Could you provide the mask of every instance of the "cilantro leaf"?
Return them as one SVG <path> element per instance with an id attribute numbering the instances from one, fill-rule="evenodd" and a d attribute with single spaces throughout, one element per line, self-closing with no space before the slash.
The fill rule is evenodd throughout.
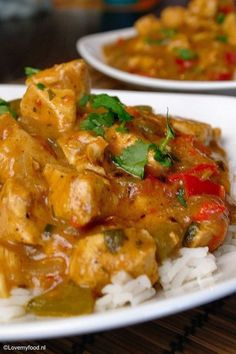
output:
<path id="1" fill-rule="evenodd" d="M 187 207 L 187 203 L 184 197 L 185 193 L 184 189 L 182 188 L 180 188 L 177 192 L 177 197 L 179 201 L 185 208 Z"/>
<path id="2" fill-rule="evenodd" d="M 215 40 L 216 38 L 216 40 L 221 42 L 226 43 L 228 42 L 228 36 L 226 35 L 220 35 L 216 36 Z"/>
<path id="3" fill-rule="evenodd" d="M 178 54 L 181 59 L 186 60 L 192 60 L 196 58 L 197 56 L 197 54 L 193 51 L 187 48 L 179 48 L 177 51 Z"/>
<path id="4" fill-rule="evenodd" d="M 85 130 L 94 132 L 97 135 L 104 136 L 104 127 L 109 127 L 113 125 L 114 121 L 114 117 L 112 113 L 110 112 L 106 112 L 108 113 L 101 113 L 103 114 L 95 113 L 89 113 L 86 119 L 81 122 L 80 126 L 81 130 Z"/>
<path id="5" fill-rule="evenodd" d="M 175 137 L 175 134 L 172 127 L 171 127 L 169 115 L 168 111 L 167 110 L 166 123 L 167 127 L 166 128 L 166 137 L 162 143 L 161 142 L 160 148 L 161 152 L 164 152 L 166 149 L 167 144 L 168 146 L 169 141 Z"/>
<path id="6" fill-rule="evenodd" d="M 118 128 L 117 127 L 116 131 L 122 133 L 127 133 L 128 131 L 127 127 L 125 126 L 126 122 L 122 122 Z"/>
<path id="7" fill-rule="evenodd" d="M 31 77 L 33 75 L 38 74 L 36 73 L 40 72 L 40 70 L 36 68 L 30 67 L 25 67 L 25 74 L 27 77 Z"/>
<path id="8" fill-rule="evenodd" d="M 14 119 L 17 119 L 17 115 L 16 111 L 11 108 L 9 103 L 6 101 L 0 98 L 0 115 L 6 113 L 10 113 Z"/>
<path id="9" fill-rule="evenodd" d="M 100 108 L 102 107 L 107 109 L 117 115 L 119 120 L 122 122 L 124 121 L 127 122 L 132 120 L 132 116 L 125 110 L 125 106 L 124 105 L 119 99 L 120 98 L 110 96 L 106 94 L 101 94 L 93 96 L 92 101 L 92 107 L 96 109 Z"/>
<path id="10" fill-rule="evenodd" d="M 218 24 L 222 24 L 224 22 L 225 18 L 225 14 L 221 12 L 219 13 L 218 13 L 216 17 L 216 21 Z"/>
<path id="11" fill-rule="evenodd" d="M 172 38 L 176 35 L 177 31 L 176 29 L 172 28 L 165 28 L 161 29 L 162 34 L 166 37 L 164 38 Z"/>
<path id="12" fill-rule="evenodd" d="M 167 110 L 166 125 L 167 123 L 166 132 L 166 136 L 165 138 L 159 147 L 157 145 L 153 144 L 150 145 L 150 149 L 154 150 L 155 153 L 154 158 L 157 161 L 163 166 L 166 167 L 171 167 L 173 164 L 173 159 L 171 155 L 166 149 L 166 148 L 169 143 L 169 141 L 175 137 L 175 134 L 172 127 L 171 127 L 169 115 L 168 111 Z"/>
<path id="13" fill-rule="evenodd" d="M 148 153 L 150 146 L 150 144 L 148 144 L 140 140 L 138 140 L 132 145 L 128 147 L 123 150 L 120 156 L 118 156 L 114 157 L 113 161 L 121 168 L 129 173 L 142 179 L 144 178 L 144 170 L 146 163 L 147 165 L 148 157 Z"/>
<path id="14" fill-rule="evenodd" d="M 36 85 L 39 90 L 44 90 L 46 86 L 42 83 L 37 83 Z"/>
<path id="15" fill-rule="evenodd" d="M 173 164 L 172 156 L 167 152 L 163 152 L 157 145 L 153 144 L 151 144 L 150 149 L 154 150 L 155 154 L 154 155 L 154 159 L 159 162 L 162 166 L 167 167 L 171 167 Z"/>

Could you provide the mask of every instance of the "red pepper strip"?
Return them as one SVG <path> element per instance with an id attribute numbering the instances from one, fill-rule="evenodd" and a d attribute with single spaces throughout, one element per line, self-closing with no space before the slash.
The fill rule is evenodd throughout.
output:
<path id="1" fill-rule="evenodd" d="M 236 63 L 236 51 L 228 51 L 230 52 L 226 52 L 225 55 L 225 61 L 230 65 L 235 65 Z"/>
<path id="2" fill-rule="evenodd" d="M 196 62 L 193 60 L 185 60 L 180 58 L 176 58 L 175 60 L 177 65 L 179 66 L 181 70 L 186 70 L 193 67 L 194 66 Z"/>
<path id="3" fill-rule="evenodd" d="M 203 173 L 210 172 L 212 176 L 213 175 L 218 175 L 219 173 L 218 166 L 215 164 L 206 164 L 202 163 L 192 168 L 188 169 L 181 173 L 175 173 L 169 176 L 168 179 L 171 182 L 175 182 L 179 180 L 182 180 L 185 175 L 192 175 L 196 176 L 201 177 L 205 174 Z"/>
<path id="4" fill-rule="evenodd" d="M 226 15 L 235 11 L 234 6 L 232 5 L 224 5 L 226 6 L 221 6 L 219 7 L 219 11 L 220 13 L 224 13 Z"/>
<path id="5" fill-rule="evenodd" d="M 216 200 L 209 200 L 202 204 L 202 205 L 199 212 L 195 215 L 192 217 L 193 221 L 201 222 L 202 221 L 210 220 L 213 215 L 221 214 L 225 212 L 227 210 L 225 205 L 221 202 Z"/>
<path id="6" fill-rule="evenodd" d="M 224 186 L 212 182 L 208 180 L 204 181 L 195 176 L 188 175 L 184 175 L 183 179 L 185 186 L 185 190 L 188 197 L 196 195 L 200 195 L 204 194 L 213 195 L 217 196 L 223 199 L 225 198 L 225 191 Z"/>
<path id="7" fill-rule="evenodd" d="M 216 81 L 223 81 L 232 80 L 233 78 L 233 72 L 213 72 L 208 75 L 209 79 L 209 80 Z"/>

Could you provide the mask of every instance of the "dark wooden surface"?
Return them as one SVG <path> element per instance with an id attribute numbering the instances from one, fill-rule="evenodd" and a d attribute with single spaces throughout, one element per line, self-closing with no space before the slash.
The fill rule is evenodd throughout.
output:
<path id="1" fill-rule="evenodd" d="M 194 354 L 236 354 L 236 295 L 225 299 L 182 313 L 162 319 L 135 326 L 101 333 L 88 336 L 81 336 L 44 341 L 33 341 L 25 343 L 16 343 L 20 345 L 47 345 L 46 351 L 37 350 L 36 353 L 81 354 L 169 354 L 179 353 Z M 41 15 L 37 17 L 24 20 L 13 20 L 0 23 L 0 83 L 23 82 L 23 71 L 25 66 L 30 66 L 42 68 L 78 57 L 75 47 L 76 40 L 86 34 L 130 26 L 136 18 L 143 14 L 127 13 L 111 13 L 94 10 L 76 9 L 78 10 L 63 10 Z M 91 74 L 93 82 L 93 87 L 120 89 L 129 89 L 134 88 L 115 80 L 111 79 L 91 69 Z M 188 1 L 175 0 L 162 1 L 153 11 L 158 14 L 164 6 L 172 4 L 184 4 Z M 0 346 L 0 352 L 5 353 L 2 342 Z M 25 351 L 14 351 L 18 353 L 25 353 Z M 230 94 L 228 91 L 223 94 Z"/>

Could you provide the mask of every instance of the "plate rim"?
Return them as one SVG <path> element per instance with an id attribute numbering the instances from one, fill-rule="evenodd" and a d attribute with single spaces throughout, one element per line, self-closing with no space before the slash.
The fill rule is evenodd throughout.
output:
<path id="1" fill-rule="evenodd" d="M 131 84 L 149 88 L 156 88 L 160 89 L 182 91 L 186 90 L 191 91 L 207 91 L 230 90 L 236 89 L 236 80 L 226 81 L 190 81 L 170 80 L 154 78 L 143 77 L 139 75 L 131 74 L 113 67 L 105 63 L 105 61 L 92 54 L 90 49 L 99 49 L 101 54 L 101 44 L 105 44 L 111 42 L 120 36 L 129 37 L 135 34 L 135 29 L 131 27 L 127 27 L 127 28 L 91 34 L 82 37 L 76 41 L 76 47 L 79 54 L 93 67 L 104 74 L 121 81 Z"/>
<path id="2" fill-rule="evenodd" d="M 16 321 L 8 323 L 0 323 L 0 341 L 14 341 L 52 338 L 69 336 L 74 335 L 80 335 L 108 330 L 144 322 L 175 314 L 218 299 L 236 292 L 236 277 L 234 277 L 208 287 L 184 294 L 176 295 L 170 298 L 158 299 L 142 304 L 137 307 L 129 307 L 107 312 L 96 314 L 58 319 L 49 318 L 26 322 Z M 157 97 L 166 96 L 179 96 L 180 99 L 183 96 L 192 98 L 195 97 L 199 98 L 206 97 L 211 100 L 212 98 L 232 100 L 236 103 L 236 98 L 227 96 L 187 94 L 176 93 L 163 93 L 145 92 Z M 26 87 L 23 85 L 6 85 L 0 85 L 0 93 L 4 90 L 12 91 L 14 97 L 20 96 Z M 142 95 L 143 92 L 115 90 L 103 90 L 94 90 L 95 93 L 104 92 L 118 94 L 131 93 L 138 96 Z"/>

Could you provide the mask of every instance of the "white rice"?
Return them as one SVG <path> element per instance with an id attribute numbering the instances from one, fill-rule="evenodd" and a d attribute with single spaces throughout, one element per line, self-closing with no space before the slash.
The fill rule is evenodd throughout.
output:
<path id="1" fill-rule="evenodd" d="M 153 288 L 151 283 L 149 279 L 146 275 L 142 275 L 134 279 L 128 273 L 124 271 L 120 271 L 111 278 L 111 284 L 106 285 L 102 290 L 103 296 L 96 301 L 95 310 L 97 312 L 101 312 L 117 308 L 122 307 L 128 304 L 132 306 L 135 306 L 151 298 L 156 294 L 156 290 Z"/>
<path id="2" fill-rule="evenodd" d="M 197 289 L 212 286 L 218 279 L 226 279 L 235 275 L 235 265 L 236 255 L 236 225 L 230 225 L 228 234 L 222 246 L 213 254 L 209 252 L 208 247 L 190 248 L 182 248 L 175 258 L 165 260 L 159 270 L 159 280 L 165 296 L 170 296 Z M 134 279 L 126 271 L 121 271 L 111 277 L 111 283 L 105 286 L 102 290 L 102 296 L 95 302 L 95 312 L 102 312 L 126 306 L 127 305 L 135 306 L 153 298 L 156 294 L 156 290 L 153 288 L 149 279 L 146 275 L 142 275 Z M 26 318 L 25 306 L 32 297 L 39 295 L 39 290 L 30 291 L 22 288 L 16 288 L 11 291 L 11 296 L 6 299 L 0 299 L 0 322 L 6 322 L 22 318 Z M 232 184 L 231 196 L 236 202 L 236 176 L 234 174 Z"/>
<path id="3" fill-rule="evenodd" d="M 0 322 L 6 322 L 20 318 L 25 316 L 26 314 L 25 307 L 29 300 L 33 297 L 38 295 L 40 291 L 36 290 L 32 291 L 26 289 L 20 288 L 16 288 L 11 291 L 11 296 L 8 298 L 1 298 L 0 301 Z"/>
<path id="4" fill-rule="evenodd" d="M 212 285 L 223 276 L 224 279 L 235 274 L 235 262 L 231 261 L 236 259 L 236 225 L 231 225 L 227 236 L 223 245 L 213 254 L 209 252 L 208 247 L 190 248 L 182 248 L 175 258 L 165 260 L 159 270 L 159 277 L 160 283 L 163 289 L 163 294 L 167 297 L 185 292 L 208 287 Z M 102 290 L 102 296 L 95 302 L 95 312 L 102 312 L 126 306 L 126 305 L 135 306 L 155 297 L 157 291 L 153 288 L 149 279 L 146 275 L 142 275 L 136 278 L 132 278 L 126 271 L 120 271 L 111 278 L 111 283 L 105 286 Z M 6 322 L 22 318 L 26 318 L 25 307 L 29 300 L 40 293 L 40 290 L 31 291 L 21 288 L 17 288 L 12 290 L 10 297 L 6 299 L 0 299 L 0 322 Z"/>

